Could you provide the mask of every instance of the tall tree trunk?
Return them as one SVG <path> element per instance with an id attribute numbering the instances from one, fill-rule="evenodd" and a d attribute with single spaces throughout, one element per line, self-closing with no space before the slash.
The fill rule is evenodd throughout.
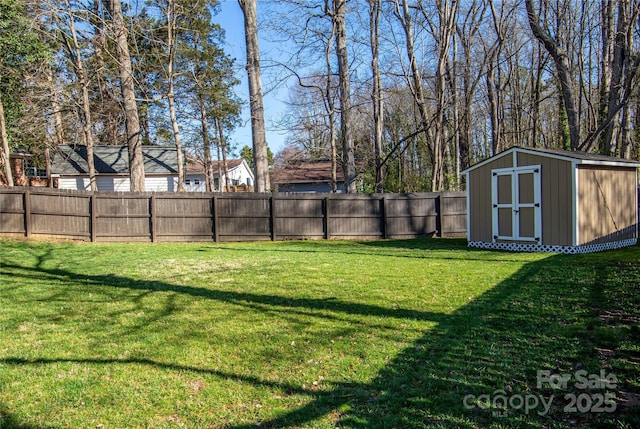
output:
<path id="1" fill-rule="evenodd" d="M 530 119 L 530 146 L 536 148 L 539 144 L 539 132 L 540 110 L 542 99 L 542 78 L 546 61 L 541 49 L 539 48 L 532 53 L 532 63 L 535 67 L 531 75 L 532 97 L 532 103 Z"/>
<path id="2" fill-rule="evenodd" d="M 382 162 L 382 144 L 384 120 L 383 115 L 383 96 L 380 72 L 379 67 L 379 49 L 381 2 L 380 0 L 368 0 L 369 5 L 370 39 L 372 58 L 371 64 L 373 77 L 372 102 L 373 108 L 374 130 L 374 144 L 375 178 L 375 190 L 378 194 L 384 192 L 384 174 Z"/>
<path id="3" fill-rule="evenodd" d="M 635 112 L 634 125 L 633 140 L 632 138 L 633 144 L 631 150 L 631 154 L 629 158 L 630 159 L 640 160 L 640 100 L 636 100 L 635 105 Z"/>
<path id="4" fill-rule="evenodd" d="M 337 194 L 337 148 L 335 132 L 336 132 L 335 119 L 335 112 L 332 111 L 329 115 L 329 121 L 330 125 L 329 129 L 330 135 L 331 169 L 332 192 Z"/>
<path id="5" fill-rule="evenodd" d="M 613 49 L 615 36 L 614 27 L 614 9 L 613 0 L 601 0 L 601 20 L 602 48 L 600 56 L 600 96 L 598 114 L 598 122 L 603 122 L 606 118 L 608 114 L 610 95 L 612 72 L 611 66 L 613 58 Z M 605 133 L 600 136 L 599 143 L 599 149 L 601 153 L 606 153 L 608 145 L 606 140 L 611 137 Z"/>
<path id="6" fill-rule="evenodd" d="M 472 0 L 467 17 L 462 25 L 456 25 L 458 39 L 462 49 L 462 71 L 460 72 L 462 83 L 463 92 L 460 97 L 463 104 L 460 110 L 459 130 L 459 160 L 460 170 L 465 170 L 471 166 L 471 150 L 473 139 L 472 116 L 475 103 L 475 92 L 477 87 L 482 80 L 482 75 L 485 71 L 487 60 L 485 56 L 479 68 L 480 73 L 473 72 L 476 59 L 473 56 L 473 47 L 478 41 L 479 30 L 489 4 L 484 1 Z M 464 181 L 466 177 L 462 176 L 459 180 Z"/>
<path id="7" fill-rule="evenodd" d="M 488 65 L 488 69 L 486 73 L 487 98 L 489 105 L 489 116 L 491 128 L 491 146 L 490 155 L 494 155 L 498 153 L 500 149 L 499 115 L 499 110 L 495 87 L 495 66 L 492 60 Z"/>
<path id="8" fill-rule="evenodd" d="M 244 26 L 245 30 L 247 71 L 249 84 L 251 119 L 253 149 L 256 192 L 270 192 L 270 184 L 264 114 L 262 87 L 258 39 L 257 18 L 257 0 L 238 0 L 244 16 Z"/>
<path id="9" fill-rule="evenodd" d="M 149 109 L 150 103 L 147 101 L 142 101 L 140 105 L 139 114 L 139 119 L 141 130 L 142 140 L 142 144 L 151 144 L 151 136 L 149 114 Z"/>
<path id="10" fill-rule="evenodd" d="M 607 113 L 615 111 L 619 101 L 623 80 L 623 73 L 625 66 L 625 62 L 626 36 L 628 23 L 626 22 L 627 12 L 625 8 L 627 1 L 619 0 L 618 5 L 618 16 L 614 41 L 613 56 L 613 60 L 611 66 L 611 78 L 610 87 L 608 93 L 608 100 Z M 618 146 L 616 142 L 616 132 L 619 128 L 614 121 L 611 120 L 604 133 L 604 153 L 608 155 L 616 155 L 618 151 Z"/>
<path id="11" fill-rule="evenodd" d="M 357 193 L 355 178 L 356 180 L 355 155 L 354 151 L 353 128 L 350 82 L 350 71 L 347 48 L 346 19 L 346 0 L 333 0 L 333 20 L 335 24 L 336 34 L 336 52 L 338 63 L 340 102 L 341 126 L 341 136 L 343 151 L 342 155 L 345 189 L 346 193 Z"/>
<path id="12" fill-rule="evenodd" d="M 452 35 L 454 31 L 458 4 L 457 0 L 449 1 L 437 1 L 440 22 L 439 35 L 437 42 L 438 60 L 435 78 L 436 78 L 435 87 L 436 109 L 434 145 L 434 164 L 432 180 L 432 191 L 440 191 L 444 190 L 445 146 L 447 143 L 446 135 L 447 129 L 445 110 L 446 106 L 446 67 Z"/>
<path id="13" fill-rule="evenodd" d="M 169 107 L 170 117 L 177 155 L 178 173 L 178 192 L 184 192 L 185 173 L 183 164 L 184 162 L 181 144 L 181 136 L 175 107 L 174 74 L 174 65 L 176 45 L 175 32 L 177 27 L 176 18 L 175 4 L 174 0 L 169 0 L 166 8 L 165 15 L 167 27 L 167 44 L 168 48 L 167 69 L 167 77 L 168 85 L 167 98 Z"/>
<path id="14" fill-rule="evenodd" d="M 578 118 L 578 113 L 576 107 L 573 80 L 571 76 L 569 61 L 567 54 L 542 26 L 537 13 L 533 6 L 532 0 L 525 0 L 525 4 L 529 23 L 534 35 L 545 47 L 553 59 L 557 73 L 561 90 L 562 99 L 566 113 L 569 131 L 570 146 L 571 150 L 578 150 L 580 143 L 580 138 Z"/>
<path id="15" fill-rule="evenodd" d="M 89 84 L 84 66 L 84 64 L 75 26 L 75 19 L 72 13 L 71 6 L 68 0 L 65 0 L 66 10 L 68 18 L 69 29 L 71 33 L 71 41 L 65 36 L 65 41 L 74 66 L 76 75 L 81 88 L 82 98 L 81 114 L 83 135 L 87 153 L 87 164 L 91 191 L 97 191 L 96 175 L 93 148 L 94 145 L 92 131 L 91 109 L 89 95 Z"/>
<path id="16" fill-rule="evenodd" d="M 209 130 L 208 117 L 205 105 L 205 101 L 203 95 L 199 93 L 198 97 L 198 101 L 200 113 L 200 119 L 202 132 L 204 163 L 205 173 L 205 183 L 207 192 L 212 192 L 215 190 L 214 181 L 214 176 L 212 166 L 211 152 L 209 134 Z"/>
<path id="17" fill-rule="evenodd" d="M 394 0 L 396 17 L 400 20 L 405 34 L 406 44 L 406 50 L 410 67 L 410 76 L 406 76 L 407 82 L 418 109 L 422 131 L 428 140 L 427 132 L 430 127 L 430 120 L 422 83 L 422 77 L 416 60 L 413 37 L 412 18 L 409 11 L 409 6 L 407 1 L 403 1 L 402 6 L 395 0 Z M 427 147 L 432 167 L 432 179 L 436 173 L 435 168 L 436 161 L 435 156 L 434 145 L 427 143 Z M 404 168 L 401 162 L 399 170 Z"/>
<path id="18" fill-rule="evenodd" d="M 631 159 L 633 140 L 633 131 L 631 125 L 631 107 L 627 103 L 622 110 L 622 115 L 621 127 L 620 140 L 619 157 L 627 159 Z"/>
<path id="19" fill-rule="evenodd" d="M 44 149 L 45 165 L 46 174 L 47 180 L 47 186 L 50 188 L 54 187 L 53 186 L 53 181 L 51 177 L 51 152 L 50 148 L 47 144 Z"/>
<path id="20" fill-rule="evenodd" d="M 228 165 L 226 155 L 227 150 L 223 127 L 220 119 L 215 117 L 215 121 L 218 134 L 219 147 L 221 151 L 222 155 L 222 168 L 225 179 L 225 191 L 230 193 L 231 189 L 231 184 L 230 182 Z"/>
<path id="21" fill-rule="evenodd" d="M 503 127 L 500 120 L 501 102 L 502 96 L 501 92 L 500 65 L 499 59 L 503 48 L 505 37 L 504 7 L 497 11 L 493 0 L 489 2 L 489 8 L 491 13 L 496 39 L 492 45 L 484 48 L 487 65 L 487 69 L 485 74 L 485 78 L 487 89 L 487 99 L 489 106 L 490 133 L 491 137 L 488 147 L 490 155 L 494 155 L 501 151 L 503 135 L 502 131 Z"/>
<path id="22" fill-rule="evenodd" d="M 458 87 L 457 63 L 458 59 L 458 44 L 456 38 L 456 32 L 451 34 L 452 40 L 452 49 L 453 51 L 451 61 L 447 61 L 446 66 L 446 72 L 448 85 L 451 95 L 451 113 L 453 121 L 452 129 L 453 133 L 452 137 L 454 153 L 448 152 L 452 158 L 448 158 L 447 164 L 455 166 L 450 170 L 454 173 L 452 176 L 452 182 L 447 189 L 454 190 L 461 190 L 461 172 L 460 149 L 462 137 L 461 132 L 462 127 L 460 109 Z"/>
<path id="23" fill-rule="evenodd" d="M 324 106 L 327 114 L 327 118 L 329 129 L 329 142 L 331 165 L 331 188 L 333 193 L 337 193 L 337 159 L 336 136 L 336 112 L 332 85 L 333 81 L 332 60 L 333 45 L 336 32 L 335 20 L 331 20 L 331 32 L 328 36 L 325 47 L 324 55 L 325 65 L 325 85 L 322 89 L 324 100 Z M 330 17 L 332 13 L 329 9 L 329 2 L 325 1 L 325 13 Z"/>
<path id="24" fill-rule="evenodd" d="M 114 97 L 109 85 L 107 85 L 108 77 L 104 76 L 108 68 L 105 58 L 105 51 L 108 56 L 108 49 L 102 14 L 100 7 L 101 0 L 93 0 L 91 6 L 92 10 L 92 14 L 89 20 L 94 28 L 94 33 L 93 42 L 95 60 L 97 64 L 97 70 L 96 74 L 98 81 L 100 92 L 100 96 L 103 101 L 112 101 Z M 117 144 L 119 125 L 117 115 L 113 113 L 109 108 L 103 115 L 102 120 L 104 124 L 104 130 L 102 134 L 102 142 L 108 144 Z"/>
<path id="25" fill-rule="evenodd" d="M 55 84 L 50 64 L 46 63 L 45 66 L 45 71 L 49 93 L 49 102 L 51 106 L 51 115 L 53 118 L 54 139 L 53 140 L 56 146 L 64 144 L 64 129 L 61 108 L 58 98 L 58 90 Z"/>
<path id="26" fill-rule="evenodd" d="M 51 116 L 53 119 L 53 128 L 54 132 L 44 149 L 45 159 L 46 173 L 48 181 L 48 187 L 53 187 L 53 180 L 51 177 L 51 147 L 55 148 L 65 143 L 64 142 L 64 130 L 60 104 L 58 101 L 58 90 L 55 84 L 51 67 L 48 61 L 45 65 L 45 72 L 47 88 L 49 93 L 49 102 L 51 106 Z"/>
<path id="27" fill-rule="evenodd" d="M 127 30 L 122 11 L 121 0 L 105 0 L 108 4 L 115 36 L 118 66 L 120 77 L 120 84 L 125 113 L 125 122 L 127 142 L 129 156 L 130 178 L 130 189 L 134 192 L 142 192 L 145 188 L 145 176 L 140 131 L 140 126 L 135 94 L 132 67 L 128 44 Z"/>
<path id="28" fill-rule="evenodd" d="M 10 151 L 8 138 L 5 119 L 4 109 L 2 99 L 0 95 L 0 139 L 2 142 L 2 160 L 4 168 L 4 172 L 7 183 L 8 186 L 13 187 L 14 185 L 13 175 L 11 170 L 10 159 Z"/>
<path id="29" fill-rule="evenodd" d="M 217 146 L 216 144 L 217 152 L 217 163 L 218 183 L 218 192 L 223 192 L 222 184 L 223 170 L 222 168 L 220 144 L 218 144 Z"/>
<path id="30" fill-rule="evenodd" d="M 337 193 L 337 158 L 336 135 L 336 118 L 335 105 L 332 92 L 332 76 L 331 57 L 333 38 L 335 35 L 335 24 L 332 24 L 332 32 L 327 42 L 325 53 L 326 77 L 326 82 L 324 94 L 326 102 L 326 107 L 329 124 L 329 141 L 331 161 L 331 184 L 333 193 Z"/>

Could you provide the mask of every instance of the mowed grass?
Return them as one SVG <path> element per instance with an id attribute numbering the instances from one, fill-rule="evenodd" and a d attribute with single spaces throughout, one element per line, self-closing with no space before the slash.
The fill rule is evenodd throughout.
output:
<path id="1" fill-rule="evenodd" d="M 355 242 L 325 241 L 215 244 L 91 244 L 0 241 L 0 428 L 155 428 L 346 427 L 350 428 L 485 427 L 639 427 L 640 361 L 640 253 L 638 247 L 590 255 L 518 254 L 467 249 L 465 240 L 420 240 Z M 578 389 L 573 380 L 557 391 L 547 385 L 537 386 L 537 370 L 572 376 L 578 368 L 597 375 L 602 370 L 617 377 L 617 387 Z M 614 412 L 571 412 L 566 394 L 615 394 Z M 519 408 L 517 401 L 502 407 L 494 401 L 498 390 L 508 398 L 533 396 L 554 399 L 549 410 Z M 476 399 L 489 394 L 489 403 Z"/>

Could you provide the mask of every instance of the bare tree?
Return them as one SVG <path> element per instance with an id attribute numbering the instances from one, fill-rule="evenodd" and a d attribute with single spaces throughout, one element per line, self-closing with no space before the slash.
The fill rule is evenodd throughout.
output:
<path id="1" fill-rule="evenodd" d="M 433 22 L 430 15 L 422 6 L 419 10 L 429 25 L 431 33 L 434 35 L 437 52 L 437 64 L 435 74 L 435 91 L 436 109 L 434 121 L 433 150 L 433 162 L 432 191 L 439 191 L 444 190 L 445 148 L 447 144 L 447 134 L 448 130 L 446 112 L 446 70 L 452 37 L 455 33 L 455 23 L 458 7 L 458 0 L 451 1 L 437 0 L 436 4 L 437 12 L 437 22 Z"/>
<path id="2" fill-rule="evenodd" d="M 2 142 L 2 160 L 4 168 L 4 172 L 7 183 L 8 186 L 13 187 L 14 183 L 10 162 L 10 151 L 6 125 L 5 118 L 4 108 L 1 95 L 0 93 L 0 139 Z"/>
<path id="3" fill-rule="evenodd" d="M 461 80 L 462 95 L 459 97 L 462 104 L 459 120 L 456 124 L 458 135 L 458 171 L 469 168 L 471 164 L 471 150 L 473 139 L 473 111 L 474 99 L 477 88 L 486 69 L 487 57 L 476 55 L 479 53 L 473 51 L 474 46 L 481 45 L 480 25 L 483 20 L 488 5 L 486 1 L 474 1 L 469 4 L 465 18 L 461 24 L 457 25 L 458 42 L 462 50 L 462 59 L 453 66 L 461 69 L 457 74 Z M 454 87 L 453 91 L 458 90 Z"/>
<path id="4" fill-rule="evenodd" d="M 372 59 L 371 64 L 373 85 L 371 96 L 373 109 L 374 131 L 374 148 L 373 148 L 375 167 L 375 191 L 381 194 L 384 190 L 384 166 L 382 163 L 382 153 L 384 121 L 383 95 L 381 79 L 381 75 L 379 67 L 380 41 L 380 28 L 381 0 L 368 0 L 369 8 L 369 34 Z"/>
<path id="5" fill-rule="evenodd" d="M 58 97 L 59 97 L 58 90 L 55 84 L 51 65 L 46 63 L 45 68 L 47 91 L 49 95 L 49 103 L 51 106 L 51 114 L 53 121 L 54 138 L 53 140 L 55 145 L 62 145 L 65 141 L 64 128 L 62 114 L 62 109 L 60 105 Z"/>
<path id="6" fill-rule="evenodd" d="M 331 46 L 333 39 L 335 36 L 335 25 L 332 25 L 332 30 L 325 49 L 325 59 L 326 75 L 324 91 L 324 102 L 329 128 L 329 141 L 331 164 L 331 172 L 332 192 L 337 193 L 337 158 L 336 135 L 336 112 L 333 92 L 332 89 L 332 71 L 330 55 L 331 53 Z"/>
<path id="7" fill-rule="evenodd" d="M 572 150 L 577 150 L 580 146 L 580 136 L 574 83 L 571 73 L 568 54 L 561 46 L 542 25 L 532 0 L 525 0 L 526 7 L 529 24 L 534 35 L 545 47 L 553 59 L 559 81 L 563 103 L 566 112 L 569 130 L 570 146 Z"/>
<path id="8" fill-rule="evenodd" d="M 268 167 L 267 145 L 265 127 L 259 47 L 258 42 L 257 13 L 257 0 L 238 0 L 244 16 L 244 21 L 246 45 L 246 67 L 249 84 L 251 117 L 252 135 L 256 192 L 270 192 L 270 181 Z"/>
<path id="9" fill-rule="evenodd" d="M 634 59 L 633 33 L 638 22 L 640 11 L 640 3 L 629 0 L 617 0 L 617 17 L 615 31 L 611 28 L 614 14 L 614 8 L 609 2 L 603 6 L 603 22 L 606 23 L 603 33 L 603 85 L 605 89 L 601 94 L 601 125 L 583 142 L 582 147 L 589 149 L 594 145 L 599 133 L 603 132 L 602 143 L 600 151 L 614 156 L 620 152 L 624 155 L 630 155 L 630 133 L 626 131 L 630 118 L 627 105 L 632 92 L 632 84 L 638 72 L 640 60 L 636 51 Z M 622 123 L 617 126 L 613 123 L 621 109 L 623 112 Z M 616 140 L 616 134 L 621 137 Z M 619 148 L 617 142 L 620 141 Z"/>
<path id="10" fill-rule="evenodd" d="M 332 18 L 335 26 L 336 53 L 338 62 L 339 88 L 340 98 L 341 136 L 343 152 L 342 156 L 345 186 L 345 192 L 350 193 L 357 193 L 355 178 L 356 180 L 355 158 L 353 134 L 349 62 L 347 48 L 346 19 L 346 0 L 333 0 L 333 14 Z"/>
<path id="11" fill-rule="evenodd" d="M 430 128 L 431 118 L 424 92 L 422 74 L 419 67 L 415 52 L 413 29 L 413 19 L 410 13 L 409 6 L 407 1 L 403 1 L 401 6 L 398 0 L 394 0 L 395 10 L 395 14 L 400 22 L 405 36 L 406 46 L 406 51 L 409 62 L 409 74 L 405 76 L 410 90 L 418 109 L 421 125 L 421 131 L 425 132 Z M 431 190 L 433 190 L 433 181 L 437 174 L 438 168 L 436 165 L 435 150 L 432 144 L 428 144 L 429 154 L 431 161 L 432 179 Z"/>
<path id="12" fill-rule="evenodd" d="M 289 7 L 286 19 L 274 25 L 272 20 L 271 28 L 291 41 L 295 49 L 288 53 L 289 58 L 284 62 L 276 61 L 287 74 L 296 78 L 298 85 L 292 89 L 289 102 L 291 113 L 282 120 L 283 128 L 291 132 L 287 142 L 302 147 L 310 158 L 327 157 L 331 159 L 331 177 L 332 191 L 337 193 L 337 170 L 338 166 L 337 129 L 339 82 L 334 71 L 336 59 L 334 53 L 335 49 L 336 23 L 334 19 L 333 2 L 328 0 L 315 4 L 301 3 L 296 0 L 288 0 L 285 4 Z M 314 69 L 319 62 L 324 62 L 324 69 Z M 314 68 L 311 72 L 303 74 L 299 71 Z M 276 13 L 282 14 L 282 10 L 277 10 Z"/>
<path id="13" fill-rule="evenodd" d="M 80 104 L 80 114 L 82 125 L 84 143 L 86 147 L 88 172 L 91 191 L 97 191 L 96 175 L 94 157 L 93 123 L 91 117 L 91 109 L 89 91 L 89 80 L 85 66 L 75 22 L 77 19 L 69 1 L 65 0 L 64 3 L 65 8 L 62 12 L 52 6 L 51 11 L 55 18 L 59 23 L 59 29 L 63 44 L 72 63 L 81 91 L 82 96 Z M 60 22 L 60 15 L 65 14 L 67 18 L 67 23 Z M 69 35 L 64 30 L 65 25 L 68 25 Z"/>
<path id="14" fill-rule="evenodd" d="M 190 12 L 190 10 L 185 11 L 183 4 L 176 0 L 165 0 L 160 8 L 163 10 L 166 28 L 166 77 L 168 86 L 166 95 L 168 103 L 171 123 L 177 155 L 178 173 L 178 192 L 184 192 L 184 186 L 185 176 L 180 129 L 177 117 L 175 101 L 175 82 L 177 73 L 175 69 L 175 64 L 177 44 L 177 34 L 180 16 L 181 14 Z"/>

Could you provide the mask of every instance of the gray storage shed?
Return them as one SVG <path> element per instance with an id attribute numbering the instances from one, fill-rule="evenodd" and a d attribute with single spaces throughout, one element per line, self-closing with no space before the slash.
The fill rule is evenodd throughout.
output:
<path id="1" fill-rule="evenodd" d="M 639 162 L 581 152 L 547 149 L 513 147 L 465 170 L 467 182 L 467 226 L 469 247 L 523 251 L 547 251 L 569 253 L 584 253 L 624 247 L 636 244 L 638 236 L 638 174 Z"/>

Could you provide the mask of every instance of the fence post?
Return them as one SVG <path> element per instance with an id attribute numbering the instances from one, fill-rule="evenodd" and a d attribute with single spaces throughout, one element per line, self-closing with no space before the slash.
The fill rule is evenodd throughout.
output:
<path id="1" fill-rule="evenodd" d="M 435 199 L 436 221 L 436 235 L 437 237 L 441 237 L 443 236 L 442 231 L 442 208 L 441 193 L 439 193 Z"/>
<path id="2" fill-rule="evenodd" d="M 387 239 L 388 237 L 387 208 L 387 198 L 383 196 L 380 200 L 381 207 L 380 207 L 382 219 L 381 225 L 382 229 L 382 235 L 383 239 Z"/>
<path id="3" fill-rule="evenodd" d="M 23 194 L 24 216 L 24 228 L 26 237 L 30 237 L 31 233 L 31 197 L 30 192 L 27 188 Z"/>
<path id="4" fill-rule="evenodd" d="M 157 239 L 157 229 L 156 206 L 156 196 L 152 195 L 149 200 L 150 208 L 149 206 L 150 212 L 150 233 L 151 243 L 155 243 Z"/>
<path id="5" fill-rule="evenodd" d="M 93 192 L 90 197 L 90 214 L 89 218 L 90 240 L 92 242 L 96 242 L 97 236 L 97 205 L 96 196 Z"/>
<path id="6" fill-rule="evenodd" d="M 218 211 L 218 197 L 214 194 L 211 201 L 211 210 L 212 220 L 213 236 L 214 242 L 219 242 L 219 234 Z"/>
<path id="7" fill-rule="evenodd" d="M 270 207 L 270 221 L 271 239 L 272 241 L 276 241 L 277 236 L 276 229 L 276 221 L 275 198 L 272 196 L 269 197 Z"/>
<path id="8" fill-rule="evenodd" d="M 325 239 L 328 240 L 330 239 L 330 233 L 329 229 L 330 221 L 330 205 L 329 201 L 330 201 L 329 197 L 325 197 L 323 201 L 324 201 L 324 209 L 323 226 L 325 234 Z"/>

